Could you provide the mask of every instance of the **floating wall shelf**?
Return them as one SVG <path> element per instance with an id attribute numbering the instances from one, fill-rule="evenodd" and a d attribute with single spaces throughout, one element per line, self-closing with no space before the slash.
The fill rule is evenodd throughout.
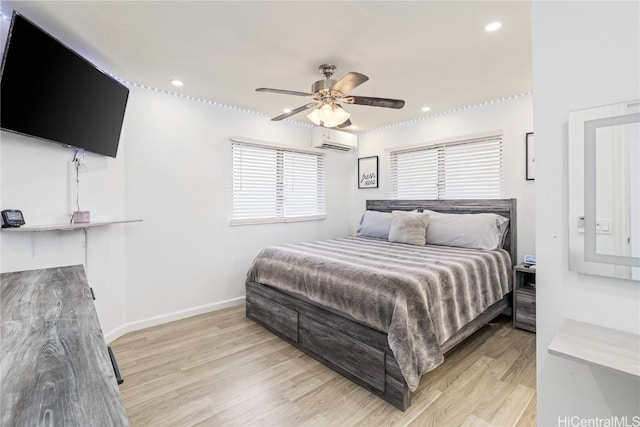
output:
<path id="1" fill-rule="evenodd" d="M 549 353 L 555 355 L 590 365 L 605 367 L 631 376 L 640 379 L 640 335 L 612 329 L 573 320 L 567 319 L 548 347 Z"/>
<path id="2" fill-rule="evenodd" d="M 142 222 L 142 219 L 134 219 L 132 220 L 121 220 L 101 221 L 97 221 L 89 223 L 68 224 L 56 224 L 34 225 L 26 225 L 14 228 L 2 228 L 2 232 L 31 232 L 54 231 L 69 231 L 78 230 L 110 225 L 130 223 L 138 222 Z"/>

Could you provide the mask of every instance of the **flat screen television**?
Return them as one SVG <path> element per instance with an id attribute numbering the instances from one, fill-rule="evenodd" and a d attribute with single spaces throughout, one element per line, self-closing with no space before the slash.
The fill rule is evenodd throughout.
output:
<path id="1" fill-rule="evenodd" d="M 2 62 L 0 97 L 0 127 L 7 131 L 42 139 L 112 157 L 116 157 L 129 92 L 128 88 L 96 67 L 85 59 L 18 13 L 14 11 Z"/>

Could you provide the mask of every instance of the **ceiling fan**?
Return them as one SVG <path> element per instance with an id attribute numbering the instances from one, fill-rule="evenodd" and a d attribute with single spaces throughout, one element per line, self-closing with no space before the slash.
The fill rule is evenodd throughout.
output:
<path id="1" fill-rule="evenodd" d="M 324 64 L 319 67 L 319 71 L 325 76 L 325 80 L 319 80 L 313 83 L 311 93 L 287 90 L 267 88 L 256 88 L 257 92 L 268 92 L 308 97 L 314 101 L 271 119 L 273 121 L 279 121 L 309 109 L 314 109 L 307 116 L 313 123 L 320 126 L 344 128 L 351 125 L 350 114 L 343 109 L 339 103 L 363 105 L 399 109 L 404 106 L 405 101 L 396 99 L 356 96 L 347 96 L 347 93 L 368 80 L 366 75 L 355 72 L 350 72 L 337 81 L 331 78 L 336 69 L 336 65 Z"/>

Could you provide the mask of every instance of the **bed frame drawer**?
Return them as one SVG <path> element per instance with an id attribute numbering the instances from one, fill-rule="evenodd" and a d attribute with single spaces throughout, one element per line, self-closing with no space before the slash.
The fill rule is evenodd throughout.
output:
<path id="1" fill-rule="evenodd" d="M 299 321 L 299 341 L 302 346 L 311 349 L 328 362 L 337 367 L 348 372 L 381 392 L 385 390 L 385 353 L 381 351 L 356 340 L 334 329 L 324 325 L 302 315 Z"/>
<path id="2" fill-rule="evenodd" d="M 247 295 L 246 306 L 247 316 L 256 321 L 265 327 L 285 337 L 294 342 L 298 342 L 298 313 L 274 301 L 256 294 Z"/>

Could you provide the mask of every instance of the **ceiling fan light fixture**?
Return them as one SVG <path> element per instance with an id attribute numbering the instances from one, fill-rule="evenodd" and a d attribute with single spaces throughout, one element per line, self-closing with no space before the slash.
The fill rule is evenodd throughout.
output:
<path id="1" fill-rule="evenodd" d="M 323 105 L 315 109 L 308 114 L 307 118 L 317 125 L 327 127 L 334 127 L 343 123 L 349 119 L 350 114 L 338 105 L 334 104 L 323 104 Z"/>
<path id="2" fill-rule="evenodd" d="M 319 114 L 321 121 L 326 122 L 330 122 L 333 118 L 334 114 L 334 110 L 331 105 L 327 104 L 323 104 L 318 110 L 319 110 Z"/>
<path id="3" fill-rule="evenodd" d="M 350 117 L 350 113 L 349 113 L 340 107 L 341 106 L 336 105 L 333 110 L 334 114 L 332 119 L 334 119 L 332 121 L 327 123 L 327 127 L 334 127 L 342 124 L 347 121 Z"/>
<path id="4" fill-rule="evenodd" d="M 307 118 L 315 124 L 319 126 L 321 125 L 321 121 L 320 117 L 319 110 L 318 108 L 314 108 L 307 116 Z"/>

